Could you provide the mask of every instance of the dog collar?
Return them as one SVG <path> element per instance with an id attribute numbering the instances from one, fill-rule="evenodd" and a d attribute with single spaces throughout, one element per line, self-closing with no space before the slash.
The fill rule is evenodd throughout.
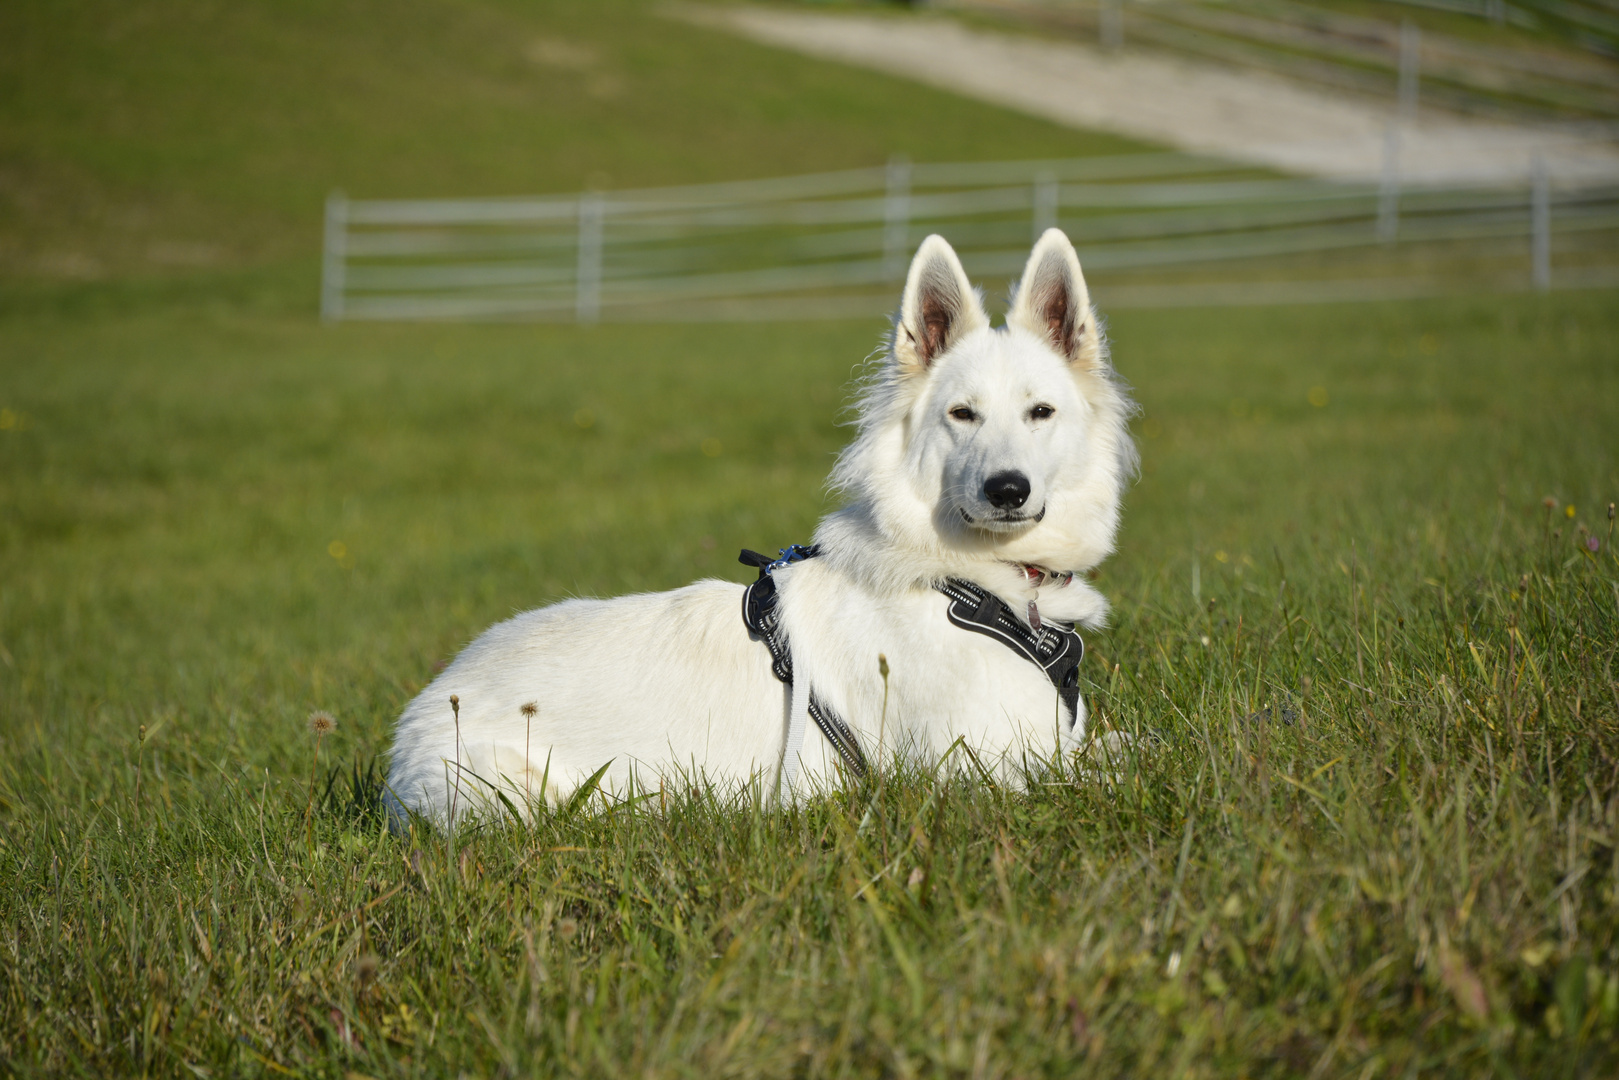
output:
<path id="1" fill-rule="evenodd" d="M 1057 588 L 1065 587 L 1070 584 L 1076 573 L 1072 571 L 1054 571 L 1030 564 L 1010 564 L 1030 582 L 1038 588 L 1050 585 Z"/>

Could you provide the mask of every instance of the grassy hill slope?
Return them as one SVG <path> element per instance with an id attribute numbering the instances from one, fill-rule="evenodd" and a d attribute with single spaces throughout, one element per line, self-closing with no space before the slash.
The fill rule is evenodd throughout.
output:
<path id="1" fill-rule="evenodd" d="M 866 72 L 847 70 L 751 44 L 658 15 L 656 5 L 638 0 L 343 0 L 339 3 L 200 0 L 123 4 L 105 0 L 15 0 L 0 11 L 0 275 L 76 279 L 235 267 L 276 260 L 313 259 L 318 246 L 322 199 L 335 187 L 360 197 L 495 195 L 737 179 L 880 163 L 897 151 L 924 161 L 1080 154 L 1130 148 L 1124 139 L 1087 135 Z"/>

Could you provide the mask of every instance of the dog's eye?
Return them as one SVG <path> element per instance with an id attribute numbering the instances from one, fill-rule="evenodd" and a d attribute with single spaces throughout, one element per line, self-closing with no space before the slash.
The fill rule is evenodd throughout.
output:
<path id="1" fill-rule="evenodd" d="M 1029 415 L 1030 419 L 1035 420 L 1042 420 L 1047 419 L 1054 415 L 1054 408 L 1045 404 L 1039 404 L 1030 409 Z"/>
<path id="2" fill-rule="evenodd" d="M 971 408 L 964 406 L 958 406 L 953 408 L 949 411 L 949 415 L 958 421 L 969 422 L 976 419 L 976 415 Z"/>

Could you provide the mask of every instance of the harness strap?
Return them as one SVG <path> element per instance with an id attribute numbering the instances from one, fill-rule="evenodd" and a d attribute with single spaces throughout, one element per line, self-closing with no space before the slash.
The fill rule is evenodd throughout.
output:
<path id="1" fill-rule="evenodd" d="M 854 732 L 807 687 L 794 684 L 792 655 L 781 629 L 779 598 L 773 571 L 819 555 L 818 546 L 792 545 L 774 558 L 744 548 L 738 561 L 759 570 L 759 578 L 745 589 L 742 610 L 745 626 L 763 640 L 771 653 L 773 674 L 791 690 L 787 738 L 781 775 L 782 791 L 789 789 L 796 780 L 807 718 L 813 721 L 852 773 L 863 778 L 869 769 Z M 1000 598 L 970 581 L 950 579 L 934 587 L 948 598 L 947 619 L 956 626 L 995 639 L 1042 670 L 1072 714 L 1077 716 L 1079 669 L 1086 648 L 1080 635 L 1069 626 L 1045 621 L 1035 630 L 1020 620 Z"/>
<path id="2" fill-rule="evenodd" d="M 809 698 L 808 712 L 810 717 L 828 740 L 844 762 L 857 776 L 864 777 L 869 769 L 854 732 L 843 720 L 817 698 L 812 691 Z"/>
<path id="3" fill-rule="evenodd" d="M 780 781 L 785 792 L 796 781 L 807 720 L 812 720 L 846 765 L 856 776 L 865 777 L 869 768 L 854 732 L 833 710 L 818 699 L 811 688 L 794 681 L 792 655 L 782 632 L 777 586 L 772 574 L 773 570 L 816 556 L 818 548 L 794 544 L 775 559 L 744 548 L 738 561 L 759 569 L 760 577 L 745 589 L 743 600 L 744 624 L 765 642 L 772 656 L 772 671 L 791 691 L 787 738 Z"/>
<path id="4" fill-rule="evenodd" d="M 1072 714 L 1076 711 L 1079 694 L 1079 668 L 1085 652 L 1082 638 L 1075 630 L 1045 621 L 1037 631 L 1024 624 L 1000 598 L 975 584 L 961 579 L 949 579 L 935 588 L 950 599 L 947 616 L 952 625 L 992 637 L 1039 667 L 1053 684 Z"/>

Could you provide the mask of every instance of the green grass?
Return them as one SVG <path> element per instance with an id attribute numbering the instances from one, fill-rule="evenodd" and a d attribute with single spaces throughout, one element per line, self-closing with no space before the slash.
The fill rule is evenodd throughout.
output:
<path id="1" fill-rule="evenodd" d="M 1120 553 L 1102 569 L 1118 625 L 1091 637 L 1086 692 L 1103 723 L 1142 735 L 1112 784 L 1084 775 L 1018 795 L 958 777 L 901 776 L 781 814 L 726 792 L 464 836 L 390 839 L 374 812 L 372 766 L 398 709 L 460 643 L 509 611 L 573 595 L 675 586 L 705 573 L 744 578 L 733 551 L 803 539 L 826 504 L 819 483 L 845 433 L 832 424 L 845 378 L 877 339 L 878 326 L 318 328 L 298 320 L 156 308 L 143 316 L 12 318 L 0 374 L 11 418 L 0 445 L 0 1055 L 14 1072 L 313 1075 L 932 1074 L 1605 1075 L 1616 1065 L 1619 734 L 1614 667 L 1619 580 L 1604 509 L 1619 490 L 1615 296 L 1587 295 L 1264 310 L 1121 313 L 1112 320 L 1119 367 L 1140 388 L 1145 475 L 1129 495 Z M 314 846 L 304 839 L 315 707 L 336 712 L 340 729 L 322 748 Z M 1603 539 L 1595 558 L 1577 552 L 1580 524 Z"/>
<path id="2" fill-rule="evenodd" d="M 1076 762 L 1022 795 L 956 775 L 899 775 L 782 813 L 743 792 L 676 792 L 665 804 L 552 814 L 530 828 L 390 839 L 375 811 L 377 772 L 397 711 L 458 647 L 497 618 L 571 595 L 672 587 L 706 574 L 745 578 L 734 551 L 804 540 L 822 512 L 845 386 L 883 325 L 316 327 L 314 254 L 323 195 L 478 194 L 735 178 L 877 163 L 898 149 L 922 161 L 1080 154 L 1126 145 L 701 31 L 627 3 L 111 4 L 90 0 L 0 6 L 0 1073 L 25 1076 L 882 1075 L 1605 1076 L 1619 1067 L 1619 694 L 1614 675 L 1619 586 L 1604 507 L 1619 494 L 1619 299 L 1612 292 L 1290 309 L 1115 313 L 1116 357 L 1141 396 L 1144 473 L 1128 497 L 1119 554 L 1101 569 L 1117 624 L 1090 637 L 1085 691 L 1101 724 L 1138 736 L 1107 778 Z M 305 718 L 317 708 L 339 719 L 318 755 Z"/>

